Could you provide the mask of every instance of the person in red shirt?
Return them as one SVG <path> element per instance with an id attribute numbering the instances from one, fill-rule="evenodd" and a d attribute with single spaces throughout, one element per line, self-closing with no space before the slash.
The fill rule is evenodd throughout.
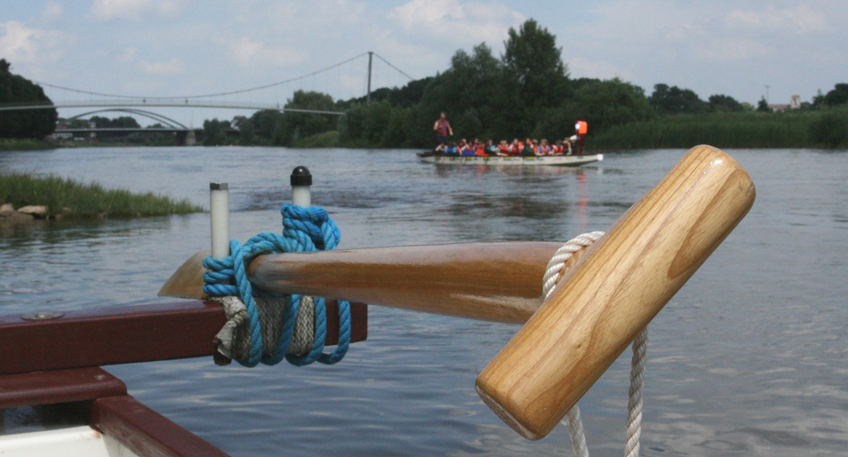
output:
<path id="1" fill-rule="evenodd" d="M 440 117 L 435 123 L 433 129 L 436 133 L 436 138 L 437 144 L 447 143 L 449 136 L 453 136 L 453 132 L 451 127 L 449 123 L 446 118 L 446 113 L 441 111 Z"/>

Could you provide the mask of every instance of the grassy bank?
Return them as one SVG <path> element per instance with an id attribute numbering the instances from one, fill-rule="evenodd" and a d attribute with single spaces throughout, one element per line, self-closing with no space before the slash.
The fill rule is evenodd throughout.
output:
<path id="1" fill-rule="evenodd" d="M 51 142 L 43 140 L 29 139 L 4 138 L 0 140 L 0 151 L 27 150 L 33 150 L 54 149 L 58 146 Z"/>
<path id="2" fill-rule="evenodd" d="M 17 208 L 28 205 L 42 205 L 47 207 L 49 216 L 61 215 L 68 218 L 159 216 L 173 214 L 185 214 L 203 211 L 203 208 L 191 204 L 186 200 L 176 201 L 166 196 L 155 195 L 151 193 L 143 194 L 134 194 L 126 190 L 107 190 L 98 184 L 83 184 L 70 179 L 53 176 L 43 177 L 35 177 L 28 174 L 16 173 L 8 175 L 0 175 L 0 203 L 11 203 Z"/>
<path id="3" fill-rule="evenodd" d="M 825 147 L 834 148 L 848 146 L 848 110 L 829 110 L 824 111 L 789 112 L 785 113 L 717 113 L 660 117 L 649 121 L 614 126 L 606 131 L 587 139 L 587 145 L 592 148 L 608 149 L 686 148 L 699 144 L 708 144 L 721 148 L 794 148 Z"/>
<path id="4" fill-rule="evenodd" d="M 613 126 L 601 132 L 592 131 L 587 139 L 587 147 L 591 149 L 629 149 L 688 148 L 700 144 L 708 144 L 721 148 L 848 148 L 848 108 L 833 109 L 810 111 L 793 111 L 782 113 L 744 112 L 706 113 L 694 115 L 661 116 L 648 121 Z M 341 141 L 337 132 L 329 131 L 296 141 L 294 147 L 308 148 L 333 147 L 364 148 L 385 146 L 370 144 L 364 139 Z"/>

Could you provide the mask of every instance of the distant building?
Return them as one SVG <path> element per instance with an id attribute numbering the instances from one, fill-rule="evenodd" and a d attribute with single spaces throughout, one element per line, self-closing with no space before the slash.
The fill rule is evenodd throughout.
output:
<path id="1" fill-rule="evenodd" d="M 773 112 L 784 112 L 788 110 L 796 110 L 801 108 L 801 103 L 799 95 L 793 95 L 791 98 L 790 104 L 768 104 L 769 109 Z"/>
<path id="2" fill-rule="evenodd" d="M 790 105 L 782 104 L 769 104 L 768 107 L 772 112 L 783 112 L 789 109 L 790 109 Z"/>

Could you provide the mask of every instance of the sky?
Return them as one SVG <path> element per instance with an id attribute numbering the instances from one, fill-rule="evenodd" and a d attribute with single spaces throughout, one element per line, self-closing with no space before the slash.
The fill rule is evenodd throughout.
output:
<path id="1" fill-rule="evenodd" d="M 0 57 L 12 63 L 12 72 L 38 82 L 102 93 L 142 96 L 182 96 L 226 92 L 284 81 L 360 56 L 329 71 L 270 89 L 224 97 L 226 101 L 284 103 L 296 89 L 317 90 L 342 99 L 361 96 L 366 92 L 367 57 L 361 54 L 372 51 L 415 80 L 446 70 L 454 53 L 484 42 L 500 57 L 509 30 L 532 18 L 555 35 L 572 78 L 619 78 L 640 86 L 649 94 L 657 82 L 694 90 L 703 100 L 716 93 L 754 104 L 767 94 L 769 103 L 788 103 L 793 94 L 808 102 L 820 90 L 826 94 L 836 83 L 848 82 L 848 9 L 844 0 L 805 1 L 714 0 L 710 1 L 616 0 L 597 2 L 574 1 L 350 0 L 270 1 L 258 0 L 107 0 L 43 1 L 4 1 L 0 6 Z M 227 118 L 250 111 L 170 108 L 155 111 L 196 126 L 211 117 Z M 372 87 L 401 86 L 410 80 L 375 57 Z M 92 97 L 44 86 L 53 101 L 88 99 Z M 78 114 L 80 109 L 62 109 L 59 116 Z"/>

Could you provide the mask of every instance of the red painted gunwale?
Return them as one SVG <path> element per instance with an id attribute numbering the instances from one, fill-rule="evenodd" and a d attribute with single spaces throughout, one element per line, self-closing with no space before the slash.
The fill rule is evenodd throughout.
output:
<path id="1" fill-rule="evenodd" d="M 174 303 L 103 308 L 65 312 L 62 317 L 46 320 L 24 320 L 21 315 L 0 316 L 0 374 L 26 373 L 36 371 L 65 369 L 208 356 L 216 354 L 213 338 L 225 323 L 224 309 L 220 304 L 200 301 L 183 301 Z M 352 342 L 361 341 L 367 339 L 367 304 L 351 304 Z M 327 344 L 332 345 L 338 342 L 338 309 L 335 301 L 327 300 Z"/>

